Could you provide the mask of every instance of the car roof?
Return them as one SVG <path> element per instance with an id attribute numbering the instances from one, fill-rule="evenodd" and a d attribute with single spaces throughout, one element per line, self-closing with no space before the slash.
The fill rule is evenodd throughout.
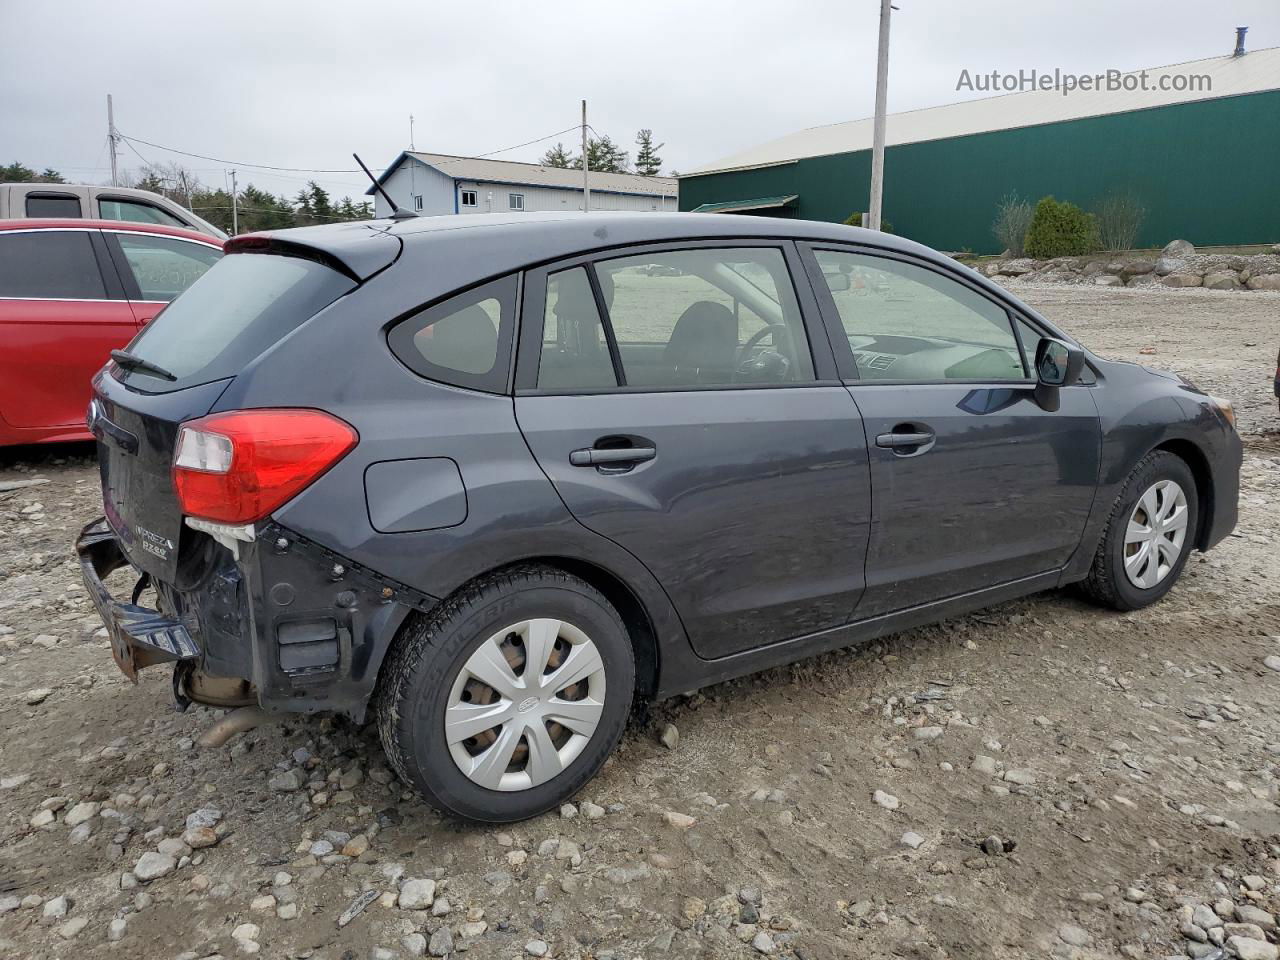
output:
<path id="1" fill-rule="evenodd" d="M 774 238 L 851 243 L 908 253 L 936 261 L 952 261 L 928 247 L 894 235 L 837 224 L 805 220 L 701 213 L 623 212 L 551 212 L 451 215 L 358 221 L 274 231 L 256 236 L 313 248 L 342 263 L 361 280 L 397 261 L 415 262 L 432 273 L 457 276 L 454 265 L 462 267 L 462 275 L 473 272 L 466 267 L 481 266 L 489 277 L 578 254 L 614 247 L 670 241 L 727 238 Z M 233 239 L 227 250 L 233 252 L 237 243 Z"/>
<path id="2" fill-rule="evenodd" d="M 217 238 L 194 230 L 157 224 L 86 218 L 18 218 L 0 220 L 0 231 L 22 230 L 26 231 L 44 229 L 54 230 L 79 229 L 104 229 L 116 231 L 168 235 L 184 239 L 195 240 L 214 246 L 222 246 Z"/>

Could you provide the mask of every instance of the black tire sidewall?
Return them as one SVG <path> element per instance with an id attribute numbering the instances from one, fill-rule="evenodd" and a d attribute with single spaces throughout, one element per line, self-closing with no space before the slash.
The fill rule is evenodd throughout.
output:
<path id="1" fill-rule="evenodd" d="M 614 609 L 587 585 L 550 581 L 495 593 L 461 609 L 445 627 L 425 657 L 432 660 L 414 673 L 399 703 L 398 738 L 413 780 L 438 806 L 469 819 L 496 823 L 531 818 L 570 799 L 592 778 L 620 740 L 625 727 L 634 688 L 634 657 L 628 636 Z M 511 624 L 538 617 L 550 617 L 566 621 L 583 631 L 594 642 L 605 665 L 606 696 L 601 720 L 589 743 L 567 769 L 548 782 L 523 791 L 495 791 L 477 785 L 458 769 L 444 736 L 444 714 L 455 677 L 475 649 L 497 631 Z"/>
<path id="2" fill-rule="evenodd" d="M 1198 524 L 1198 493 L 1194 477 L 1190 469 L 1182 459 L 1172 454 L 1161 453 L 1132 475 L 1126 486 L 1125 494 L 1111 523 L 1106 546 L 1109 556 L 1112 586 L 1117 598 L 1125 609 L 1137 609 L 1155 602 L 1169 592 L 1179 579 L 1190 554 L 1194 550 Z M 1172 570 L 1163 580 L 1150 589 L 1139 588 L 1130 581 L 1124 567 L 1125 536 L 1130 515 L 1142 494 L 1160 480 L 1173 480 L 1182 488 L 1188 504 L 1188 524 L 1181 552 Z"/>

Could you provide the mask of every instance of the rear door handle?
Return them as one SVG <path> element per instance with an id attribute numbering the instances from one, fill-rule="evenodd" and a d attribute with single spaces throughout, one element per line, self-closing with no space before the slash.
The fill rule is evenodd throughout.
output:
<path id="1" fill-rule="evenodd" d="M 877 436 L 876 443 L 878 447 L 891 449 L 922 446 L 932 442 L 935 438 L 934 433 L 922 432 L 912 432 L 910 433 L 887 433 Z"/>
<path id="2" fill-rule="evenodd" d="M 570 456 L 570 463 L 575 466 L 621 465 L 643 462 L 654 459 L 657 452 L 655 447 L 623 447 L 621 448 L 587 448 L 571 451 Z"/>

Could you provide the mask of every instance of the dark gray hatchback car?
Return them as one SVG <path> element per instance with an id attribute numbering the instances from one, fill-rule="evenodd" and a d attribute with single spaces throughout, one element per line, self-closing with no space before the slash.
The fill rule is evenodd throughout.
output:
<path id="1" fill-rule="evenodd" d="M 86 527 L 77 545 L 85 578 L 124 672 L 172 661 L 177 701 L 375 718 L 397 772 L 440 809 L 486 822 L 529 817 L 567 800 L 595 774 L 622 734 L 630 706 L 1035 591 L 1076 583 L 1104 605 L 1129 610 L 1158 600 L 1176 581 L 1190 551 L 1217 544 L 1235 525 L 1241 450 L 1230 405 L 1169 374 L 1097 358 L 1005 290 L 929 248 L 882 234 L 827 224 L 702 214 L 525 215 L 347 223 L 232 239 L 226 256 L 97 375 L 89 422 L 99 442 L 106 517 Z M 127 564 L 141 575 L 131 598 L 113 599 L 102 580 Z"/>

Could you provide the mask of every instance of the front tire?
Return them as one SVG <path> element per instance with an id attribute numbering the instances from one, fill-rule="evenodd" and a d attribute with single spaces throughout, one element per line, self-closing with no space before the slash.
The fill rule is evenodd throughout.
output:
<path id="1" fill-rule="evenodd" d="M 1089 574 L 1080 587 L 1085 596 L 1098 604 L 1126 612 L 1142 608 L 1162 598 L 1176 583 L 1194 545 L 1198 521 L 1198 497 L 1194 476 L 1185 461 L 1168 451 L 1154 451 L 1137 464 L 1114 503 Z"/>
<path id="2" fill-rule="evenodd" d="M 466 587 L 431 614 L 408 625 L 389 657 L 380 682 L 378 716 L 382 743 L 395 771 L 435 808 L 456 816 L 492 824 L 534 817 L 572 798 L 598 771 L 624 733 L 635 684 L 634 655 L 625 626 L 609 601 L 583 580 L 554 568 L 530 564 L 489 575 Z"/>

